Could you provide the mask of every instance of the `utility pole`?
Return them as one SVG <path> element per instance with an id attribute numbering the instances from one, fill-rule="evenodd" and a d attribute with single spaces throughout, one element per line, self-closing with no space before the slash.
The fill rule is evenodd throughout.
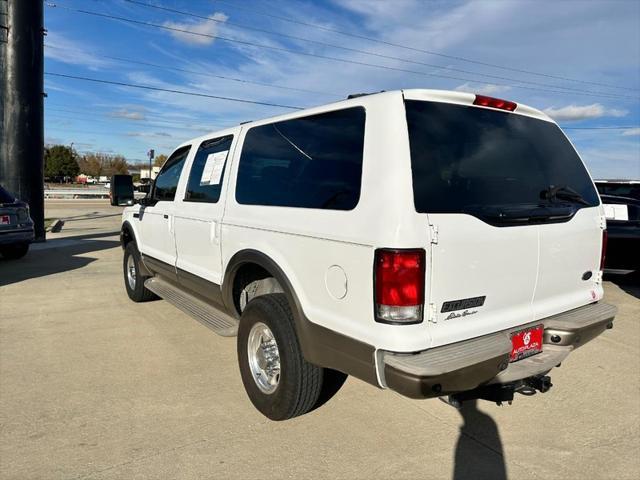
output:
<path id="1" fill-rule="evenodd" d="M 0 24 L 5 28 L 0 28 L 0 43 L 3 51 L 0 57 L 3 66 L 0 79 L 2 116 L 0 127 L 0 184 L 19 198 L 29 203 L 32 217 L 34 221 L 36 242 L 45 240 L 44 219 L 44 179 L 43 168 L 44 146 L 44 82 L 43 78 L 44 62 L 44 17 L 42 0 L 0 0 Z"/>

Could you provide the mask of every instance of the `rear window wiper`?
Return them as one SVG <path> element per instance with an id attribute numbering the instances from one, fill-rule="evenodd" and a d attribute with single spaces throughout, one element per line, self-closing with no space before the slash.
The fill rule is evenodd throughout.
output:
<path id="1" fill-rule="evenodd" d="M 572 217 L 575 212 L 575 207 L 558 205 L 556 206 L 532 204 L 517 204 L 515 205 L 468 205 L 463 208 L 463 212 L 471 214 L 491 224 L 498 225 L 511 225 L 563 221 Z"/>
<path id="2" fill-rule="evenodd" d="M 542 199 L 553 201 L 554 200 L 566 200 L 588 206 L 592 206 L 589 202 L 585 200 L 583 196 L 579 193 L 567 186 L 555 186 L 551 185 L 550 187 L 542 191 L 541 191 L 540 195 Z"/>

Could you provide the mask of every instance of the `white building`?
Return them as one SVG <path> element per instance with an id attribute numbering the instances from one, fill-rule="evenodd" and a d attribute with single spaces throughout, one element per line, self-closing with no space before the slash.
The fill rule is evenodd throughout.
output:
<path id="1" fill-rule="evenodd" d="M 149 177 L 149 169 L 147 168 L 141 168 L 140 171 L 140 179 L 148 179 Z M 151 170 L 151 179 L 154 180 L 159 172 L 161 167 L 157 166 L 153 166 Z"/>

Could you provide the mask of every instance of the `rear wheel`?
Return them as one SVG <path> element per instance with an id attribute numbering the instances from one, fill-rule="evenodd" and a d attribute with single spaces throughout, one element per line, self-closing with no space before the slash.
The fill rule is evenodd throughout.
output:
<path id="1" fill-rule="evenodd" d="M 141 264 L 141 258 L 135 242 L 131 241 L 126 245 L 124 253 L 123 264 L 124 281 L 126 290 L 129 298 L 135 302 L 143 302 L 156 299 L 156 295 L 145 287 L 144 282 L 150 277 L 142 275 L 140 266 Z"/>
<path id="2" fill-rule="evenodd" d="M 285 420 L 307 413 L 318 405 L 323 389 L 324 369 L 309 363 L 304 359 L 295 330 L 293 315 L 285 295 L 280 293 L 259 296 L 251 300 L 243 311 L 239 327 L 237 348 L 240 371 L 245 389 L 252 403 L 259 411 L 272 420 Z"/>
<path id="3" fill-rule="evenodd" d="M 4 258 L 9 259 L 19 259 L 25 256 L 29 249 L 29 243 L 22 243 L 20 244 L 8 245 L 0 247 L 0 253 Z"/>

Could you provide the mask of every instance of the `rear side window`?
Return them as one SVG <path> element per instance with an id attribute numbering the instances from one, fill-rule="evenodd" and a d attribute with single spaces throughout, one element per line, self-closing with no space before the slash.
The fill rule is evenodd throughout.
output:
<path id="1" fill-rule="evenodd" d="M 599 199 L 587 171 L 570 143 L 555 124 L 525 116 L 479 108 L 425 101 L 405 101 L 410 145 L 415 208 L 420 213 L 469 213 L 496 206 L 527 206 L 533 209 L 549 203 L 542 193 L 552 187 L 565 187 L 583 198 L 578 207 L 599 205 Z"/>
<path id="2" fill-rule="evenodd" d="M 197 152 L 192 165 L 186 192 L 184 201 L 212 203 L 217 203 L 220 196 L 226 163 L 233 138 L 232 134 L 224 137 L 204 141 L 200 146 Z"/>
<path id="3" fill-rule="evenodd" d="M 365 110 L 361 106 L 255 127 L 247 132 L 239 164 L 236 192 L 236 201 L 243 204 L 341 210 L 351 210 L 357 205 L 360 195 L 364 144 Z"/>
<path id="4" fill-rule="evenodd" d="M 159 201 L 172 201 L 174 200 L 177 187 L 184 164 L 191 146 L 186 146 L 175 151 L 163 166 L 154 183 L 154 187 L 153 198 Z"/>

